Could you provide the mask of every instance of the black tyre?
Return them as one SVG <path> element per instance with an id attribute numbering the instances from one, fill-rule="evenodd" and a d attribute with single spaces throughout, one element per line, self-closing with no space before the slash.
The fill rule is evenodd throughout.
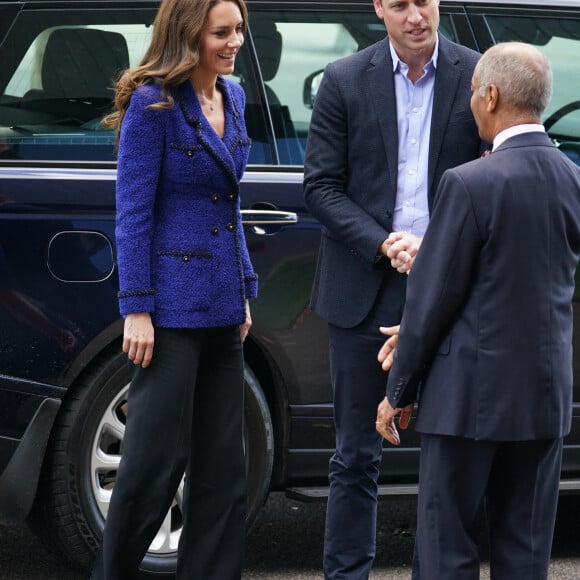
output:
<path id="1" fill-rule="evenodd" d="M 84 572 L 90 570 L 101 539 L 104 522 L 122 451 L 129 382 L 129 368 L 126 362 L 126 356 L 121 353 L 98 362 L 71 388 L 58 415 L 48 447 L 36 501 L 30 517 L 31 526 L 52 549 L 58 551 L 74 567 Z M 248 472 L 248 528 L 253 523 L 268 494 L 273 462 L 273 431 L 267 402 L 256 378 L 249 368 L 245 370 L 245 441 Z M 176 552 L 182 524 L 181 515 L 182 485 L 170 510 L 143 562 L 143 577 L 164 575 L 172 576 L 176 567 Z"/>

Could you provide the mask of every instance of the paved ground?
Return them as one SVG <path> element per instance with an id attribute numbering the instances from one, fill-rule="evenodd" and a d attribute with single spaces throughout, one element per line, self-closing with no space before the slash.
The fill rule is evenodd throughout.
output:
<path id="1" fill-rule="evenodd" d="M 275 493 L 271 496 L 249 536 L 244 580 L 318 580 L 322 579 L 321 556 L 325 507 L 323 503 L 301 503 L 289 500 L 281 493 Z M 380 506 L 378 529 L 378 555 L 371 580 L 409 580 L 416 504 L 411 500 L 382 500 Z M 9 528 L 0 526 L 0 580 L 86 580 L 85 576 L 73 573 L 44 549 L 25 527 Z M 580 498 L 561 498 L 550 576 L 550 580 L 580 580 L 580 537 L 578 533 L 578 517 L 580 513 Z M 487 580 L 489 575 L 485 566 L 481 578 Z"/>
<path id="2" fill-rule="evenodd" d="M 280 494 L 273 493 L 250 535 L 245 580 L 320 580 L 322 576 L 321 556 L 325 508 L 325 504 L 305 504 L 288 500 Z M 416 512 L 414 500 L 382 500 L 379 507 L 377 556 L 371 580 L 409 580 Z M 580 580 L 580 537 L 578 533 L 578 517 L 580 513 L 580 497 L 561 497 L 549 580 Z M 484 563 L 481 580 L 489 580 L 489 571 Z M 482 539 L 482 552 L 485 559 L 487 550 Z"/>

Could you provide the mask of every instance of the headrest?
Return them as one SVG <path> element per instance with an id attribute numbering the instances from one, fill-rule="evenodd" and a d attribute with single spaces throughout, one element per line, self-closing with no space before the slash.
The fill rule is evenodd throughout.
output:
<path id="1" fill-rule="evenodd" d="M 118 73 L 129 67 L 129 56 L 126 41 L 122 34 L 98 29 L 76 28 L 64 28 L 53 31 L 48 39 L 43 60 L 42 73 L 43 90 L 46 96 L 53 98 L 80 98 L 85 99 L 102 98 L 111 99 L 113 95 L 111 88 Z"/>
<path id="2" fill-rule="evenodd" d="M 257 20 L 250 23 L 250 29 L 259 61 L 263 79 L 266 82 L 272 80 L 276 74 L 280 63 L 282 48 L 282 37 L 273 21 Z"/>

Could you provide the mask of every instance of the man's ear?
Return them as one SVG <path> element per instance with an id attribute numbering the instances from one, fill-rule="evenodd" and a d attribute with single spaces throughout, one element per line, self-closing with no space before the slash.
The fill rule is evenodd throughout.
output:
<path id="1" fill-rule="evenodd" d="M 495 111 L 499 103 L 499 92 L 497 86 L 491 83 L 487 88 L 485 96 L 486 106 L 486 110 L 490 113 Z"/>
<path id="2" fill-rule="evenodd" d="M 384 17 L 383 9 L 382 4 L 382 0 L 373 0 L 374 10 L 375 8 L 375 13 L 377 14 L 378 18 L 383 19 Z"/>

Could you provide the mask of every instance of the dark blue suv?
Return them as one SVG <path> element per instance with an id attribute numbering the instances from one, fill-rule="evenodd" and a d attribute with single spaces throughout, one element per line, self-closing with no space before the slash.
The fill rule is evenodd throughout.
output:
<path id="1" fill-rule="evenodd" d="M 157 3 L 153 0 L 0 0 L 0 516 L 5 522 L 25 519 L 77 568 L 88 570 L 99 540 L 123 445 L 129 370 L 121 349 L 122 322 L 118 313 L 114 239 L 115 185 L 114 135 L 99 123 L 111 106 L 112 80 L 120 70 L 137 63 L 148 44 Z M 249 525 L 272 488 L 304 498 L 325 497 L 328 461 L 334 446 L 326 326 L 308 307 L 319 242 L 319 226 L 305 210 L 302 195 L 302 164 L 312 105 L 326 63 L 359 50 L 385 36 L 384 26 L 376 19 L 371 0 L 248 0 L 251 28 L 232 77 L 247 91 L 246 121 L 253 143 L 250 161 L 242 186 L 242 205 L 249 249 L 260 280 L 260 295 L 252 306 L 254 325 L 246 346 L 246 448 L 249 477 Z M 441 32 L 450 38 L 481 51 L 497 41 L 520 40 L 538 45 L 554 63 L 555 93 L 544 123 L 555 141 L 575 162 L 580 163 L 580 102 L 577 97 L 580 74 L 580 1 L 441 1 Z M 417 478 L 417 441 L 411 430 L 400 449 L 385 449 L 381 474 L 381 493 L 415 493 Z M 145 571 L 171 575 L 181 528 L 180 491 L 142 566 Z M 563 454 L 562 489 L 580 490 L 580 387 L 575 385 L 574 423 Z"/>

